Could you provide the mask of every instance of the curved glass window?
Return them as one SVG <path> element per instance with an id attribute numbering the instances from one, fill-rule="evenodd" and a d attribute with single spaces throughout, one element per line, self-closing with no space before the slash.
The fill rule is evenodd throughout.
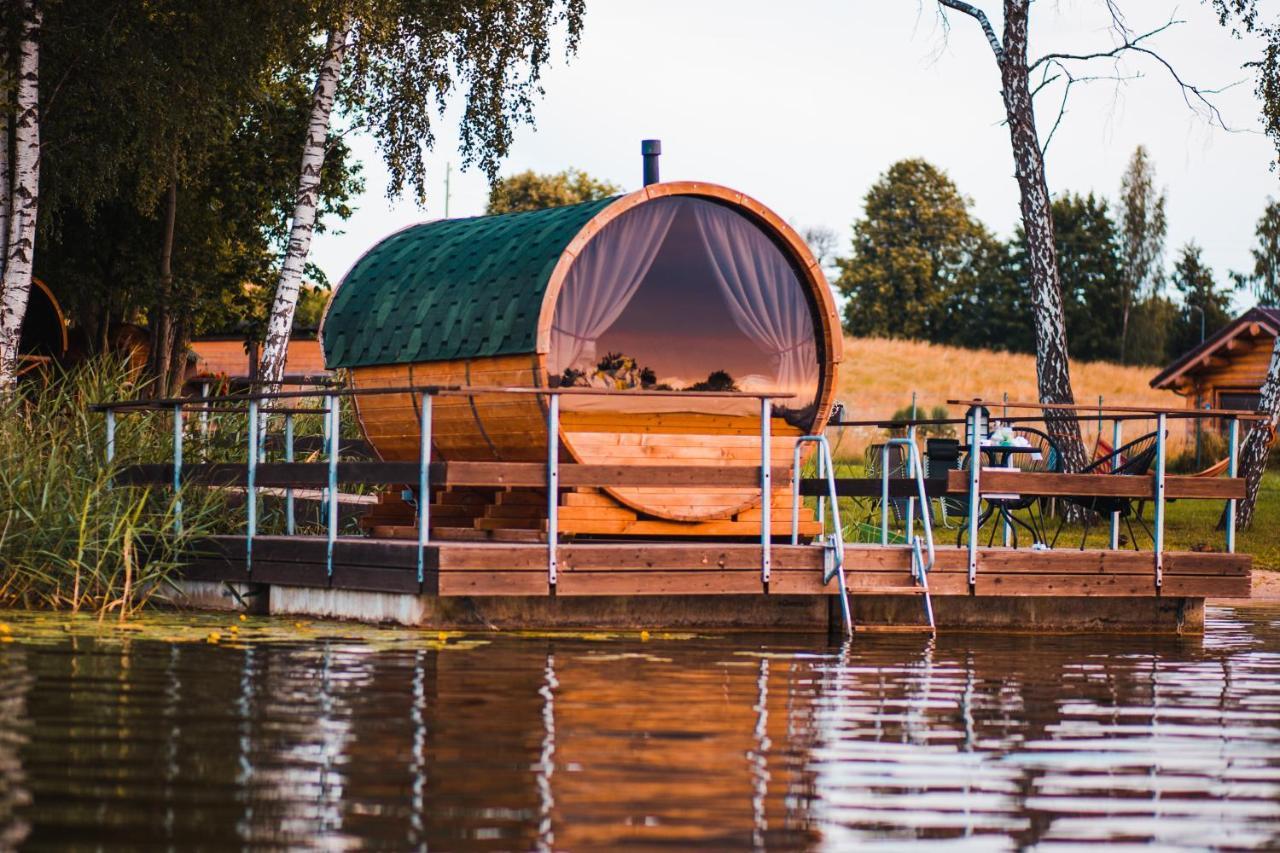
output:
<path id="1" fill-rule="evenodd" d="M 819 380 L 818 350 L 812 303 L 792 263 L 768 234 L 742 214 L 720 203 L 692 197 L 668 197 L 643 204 L 610 222 L 587 245 L 570 270 L 556 303 L 548 365 L 552 384 L 616 388 L 668 388 L 676 390 L 776 391 L 795 395 L 776 404 L 775 412 L 803 429 L 812 423 Z M 754 414 L 752 401 L 647 399 L 621 402 L 614 398 L 565 397 L 565 407 L 636 411 L 699 411 Z"/>

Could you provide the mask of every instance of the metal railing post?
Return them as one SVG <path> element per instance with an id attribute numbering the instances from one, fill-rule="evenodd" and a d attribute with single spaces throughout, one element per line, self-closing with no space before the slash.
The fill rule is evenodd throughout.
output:
<path id="1" fill-rule="evenodd" d="M 246 573 L 251 572 L 253 543 L 257 525 L 256 484 L 256 469 L 259 455 L 258 416 L 259 403 L 255 398 L 248 402 L 248 438 L 246 488 L 246 510 L 247 514 L 246 541 Z"/>
<path id="2" fill-rule="evenodd" d="M 181 534 L 183 526 L 182 521 L 183 506 L 181 495 L 181 480 L 183 460 L 183 425 L 182 404 L 176 404 L 173 408 L 173 478 L 174 500 L 174 524 L 175 532 Z"/>
<path id="3" fill-rule="evenodd" d="M 791 533 L 790 544 L 798 545 L 800 493 L 800 487 L 801 473 L 800 469 L 801 453 L 804 442 L 803 438 L 795 442 L 793 449 L 791 523 Z M 823 477 L 821 457 L 817 464 L 818 476 Z M 825 522 L 823 522 L 822 531 L 825 535 Z M 820 521 L 822 521 L 820 512 Z"/>
<path id="4" fill-rule="evenodd" d="M 1238 477 L 1239 449 L 1239 420 L 1233 416 L 1228 422 L 1229 436 L 1229 451 L 1228 476 L 1232 478 Z M 1228 501 L 1227 506 L 1226 531 L 1226 549 L 1228 553 L 1234 553 L 1236 548 L 1236 521 L 1238 501 L 1233 498 Z"/>
<path id="5" fill-rule="evenodd" d="M 906 462 L 906 476 L 913 479 L 915 475 L 915 455 L 910 449 L 916 447 L 916 427 L 913 423 L 908 429 L 907 436 L 909 444 Z M 915 512 L 915 496 L 910 496 L 907 501 L 907 509 L 905 529 L 907 542 L 911 542 L 914 534 Z M 913 401 L 913 417 L 915 416 Z"/>
<path id="6" fill-rule="evenodd" d="M 340 406 L 336 397 L 329 395 L 327 404 L 330 423 L 329 434 L 328 485 L 328 523 L 326 557 L 326 573 L 331 577 L 333 573 L 333 557 L 337 535 L 339 511 L 337 480 L 337 472 L 340 438 Z"/>
<path id="7" fill-rule="evenodd" d="M 1112 470 L 1114 470 L 1118 462 L 1119 458 L 1117 454 L 1121 446 L 1122 436 L 1122 422 L 1117 416 L 1113 423 L 1112 450 Z M 1110 513 L 1110 550 L 1118 550 L 1119 546 L 1120 525 L 1121 517 L 1119 510 Z"/>
<path id="8" fill-rule="evenodd" d="M 971 430 L 969 459 L 968 530 L 969 536 L 967 562 L 969 586 L 973 587 L 976 583 L 978 556 L 978 541 L 980 505 L 981 439 L 984 428 L 981 406 L 971 406 L 970 411 L 970 420 Z"/>
<path id="9" fill-rule="evenodd" d="M 293 463 L 295 459 L 294 426 L 294 416 L 290 411 L 284 415 L 285 463 Z M 293 485 L 288 485 L 286 489 L 286 525 L 288 535 L 294 535 L 296 531 L 295 496 Z"/>
<path id="10" fill-rule="evenodd" d="M 419 585 L 424 582 L 424 553 L 429 540 L 429 521 L 431 496 L 429 489 L 429 469 L 431 453 L 432 429 L 432 409 L 433 397 L 428 393 L 423 393 L 421 398 L 420 419 L 420 442 L 418 496 L 418 526 L 417 577 Z"/>
<path id="11" fill-rule="evenodd" d="M 889 544 L 889 538 L 890 489 L 889 484 L 890 472 L 889 468 L 890 450 L 892 443 L 892 438 L 881 445 L 881 512 L 880 543 L 883 547 Z"/>
<path id="12" fill-rule="evenodd" d="M 1167 453 L 1167 445 L 1166 434 L 1167 416 L 1162 413 L 1157 415 L 1157 447 L 1156 458 L 1153 542 L 1155 553 L 1155 587 L 1160 590 L 1162 584 L 1165 516 L 1165 488 Z"/>
<path id="13" fill-rule="evenodd" d="M 557 582 L 558 566 L 558 517 L 559 449 L 559 417 L 560 395 L 552 393 L 550 397 L 548 409 L 547 503 L 548 526 L 547 531 L 548 553 L 547 551 L 548 583 L 553 589 Z"/>
<path id="14" fill-rule="evenodd" d="M 772 406 L 770 398 L 764 397 L 761 401 L 761 483 L 762 504 L 761 525 L 761 579 L 763 584 L 769 584 L 771 573 L 771 523 L 772 483 L 771 460 L 771 416 Z"/>
<path id="15" fill-rule="evenodd" d="M 105 412 L 105 461 L 109 464 L 113 462 L 115 457 L 116 434 L 116 423 L 115 410 L 109 407 Z"/>
<path id="16" fill-rule="evenodd" d="M 200 417 L 200 424 L 201 436 L 207 445 L 209 426 L 209 405 L 206 399 L 209 395 L 210 386 L 208 382 L 204 382 L 201 386 L 202 407 Z"/>

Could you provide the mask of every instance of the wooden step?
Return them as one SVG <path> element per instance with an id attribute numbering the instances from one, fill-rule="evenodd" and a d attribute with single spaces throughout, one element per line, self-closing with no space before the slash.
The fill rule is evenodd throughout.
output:
<path id="1" fill-rule="evenodd" d="M 484 508 L 483 518 L 498 519 L 526 519 L 545 518 L 547 514 L 546 504 L 495 504 Z"/>

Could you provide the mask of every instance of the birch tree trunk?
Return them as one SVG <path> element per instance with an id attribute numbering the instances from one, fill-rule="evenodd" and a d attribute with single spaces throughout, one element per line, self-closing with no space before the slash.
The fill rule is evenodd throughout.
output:
<path id="1" fill-rule="evenodd" d="M 3 273 L 6 267 L 12 197 L 11 173 L 12 165 L 10 156 L 13 142 L 13 129 L 9 105 L 6 101 L 4 105 L 4 115 L 0 122 L 0 281 L 3 281 Z M 0 53 L 0 61 L 7 65 L 9 58 L 7 52 Z"/>
<path id="2" fill-rule="evenodd" d="M 31 286 L 39 186 L 40 142 L 38 109 L 39 45 L 42 11 L 39 0 L 20 0 L 23 20 L 15 98 L 16 120 L 14 126 L 13 172 L 3 276 L 0 280 L 0 393 L 11 389 L 15 383 L 22 327 Z"/>
<path id="3" fill-rule="evenodd" d="M 980 25 L 997 61 L 1020 194 L 1020 208 L 1026 237 L 1036 345 L 1037 384 L 1041 404 L 1073 404 L 1063 305 L 1050 197 L 1045 176 L 1045 166 L 1037 132 L 1027 63 L 1029 0 L 1004 0 L 1004 23 L 1003 42 L 997 36 L 983 10 L 963 0 L 937 0 L 943 6 L 973 17 Z M 1068 471 L 1080 471 L 1088 462 L 1077 417 L 1045 409 L 1047 430 L 1062 454 Z"/>
<path id="4" fill-rule="evenodd" d="M 1005 0 L 1003 56 L 999 59 L 1007 121 L 1010 133 L 1029 261 L 1036 343 L 1036 366 L 1040 403 L 1073 404 L 1063 304 L 1050 197 L 1045 176 L 1045 167 L 1035 122 L 1027 62 L 1029 0 Z M 1063 455 L 1067 470 L 1079 471 L 1088 464 L 1077 417 L 1054 417 L 1053 410 L 1044 410 L 1048 430 Z"/>
<path id="5" fill-rule="evenodd" d="M 1268 370 L 1261 390 L 1260 411 L 1267 415 L 1267 420 L 1254 422 L 1240 448 L 1238 475 L 1246 480 L 1246 495 L 1237 508 L 1237 525 L 1242 528 L 1251 526 L 1262 479 L 1267 464 L 1272 440 L 1280 423 L 1280 337 L 1276 338 Z"/>
<path id="6" fill-rule="evenodd" d="M 284 375 L 288 345 L 303 274 L 317 215 L 319 186 L 337 87 L 340 80 L 350 27 L 350 22 L 343 22 L 330 30 L 314 90 L 312 106 L 302 157 L 296 201 L 289 238 L 266 332 L 260 367 L 261 386 L 264 391 L 277 391 Z"/>

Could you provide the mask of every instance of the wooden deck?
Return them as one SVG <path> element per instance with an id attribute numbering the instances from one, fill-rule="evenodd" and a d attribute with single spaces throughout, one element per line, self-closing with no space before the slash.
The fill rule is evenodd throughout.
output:
<path id="1" fill-rule="evenodd" d="M 546 544 L 485 542 L 444 542 L 425 547 L 423 583 L 417 581 L 417 543 L 391 539 L 340 539 L 335 543 L 332 576 L 326 570 L 327 541 L 321 537 L 256 536 L 251 571 L 246 569 L 246 542 L 243 536 L 214 536 L 185 569 L 184 580 L 246 582 L 296 587 L 451 597 L 469 596 L 544 597 L 695 595 L 833 595 L 836 584 L 822 585 L 823 551 L 814 545 L 773 545 L 771 583 L 761 583 L 759 544 L 663 542 L 578 542 L 559 546 L 557 584 L 548 584 Z M 980 549 L 976 583 L 969 587 L 966 548 L 941 547 L 928 581 L 934 596 L 1018 597 L 1243 598 L 1250 595 L 1251 559 L 1247 554 L 1165 552 L 1162 586 L 1157 590 L 1151 551 Z M 910 553 L 905 546 L 847 545 L 846 572 L 852 596 L 917 595 L 910 573 Z"/>

